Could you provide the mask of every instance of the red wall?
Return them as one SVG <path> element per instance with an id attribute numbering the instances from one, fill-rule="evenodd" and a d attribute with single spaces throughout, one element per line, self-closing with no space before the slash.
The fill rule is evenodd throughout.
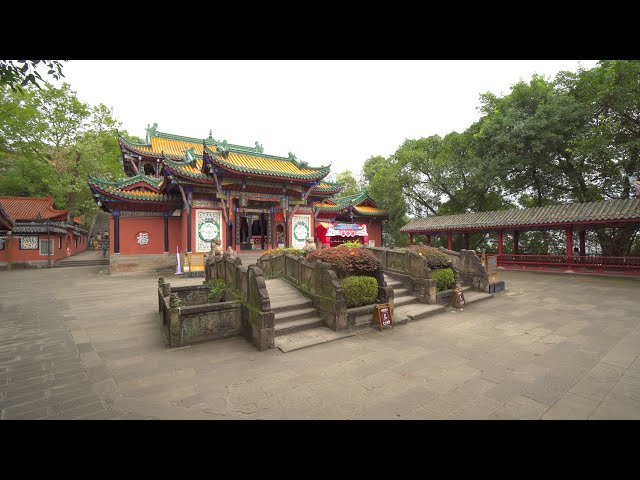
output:
<path id="1" fill-rule="evenodd" d="M 164 221 L 163 217 L 120 217 L 119 224 L 119 247 L 121 255 L 156 254 L 160 254 L 164 253 Z M 148 245 L 139 245 L 137 242 L 137 235 L 141 232 L 147 232 L 149 240 Z M 114 250 L 115 242 L 113 236 L 113 228 L 110 234 L 110 247 L 112 253 Z"/>
<path id="2" fill-rule="evenodd" d="M 382 247 L 382 226 L 381 221 L 373 221 L 368 227 L 368 240 L 375 240 L 375 247 Z M 358 220 L 359 223 L 366 223 L 366 219 L 361 219 L 363 220 Z"/>
<path id="3" fill-rule="evenodd" d="M 185 245 L 182 241 L 182 222 L 181 218 L 177 217 L 169 217 L 169 253 L 176 253 L 176 249 L 177 247 L 181 253 L 184 249 L 184 245 Z"/>
<path id="4" fill-rule="evenodd" d="M 57 234 L 51 234 L 49 238 L 53 241 L 53 248 L 51 258 L 52 263 L 66 257 L 66 247 L 69 246 L 70 255 L 74 255 L 85 250 L 87 246 L 87 237 L 84 235 L 78 237 L 78 247 L 75 247 L 75 237 L 70 233 L 62 237 L 62 248 L 58 248 L 61 235 Z M 40 255 L 39 248 L 35 250 L 21 250 L 19 247 L 20 243 L 19 239 L 20 235 L 16 235 L 11 241 L 11 245 L 5 241 L 5 248 L 0 251 L 0 261 L 9 261 L 8 249 L 11 248 L 11 262 L 37 261 L 47 261 L 48 255 Z M 47 234 L 38 234 L 39 240 L 48 240 Z"/>
<path id="5" fill-rule="evenodd" d="M 120 255 L 159 254 L 164 253 L 164 217 L 120 217 L 119 224 L 119 233 Z M 180 229 L 181 219 L 169 217 L 169 253 L 176 252 L 176 247 L 181 248 L 180 241 Z M 147 245 L 140 245 L 137 241 L 137 235 L 141 232 L 148 232 L 149 241 Z M 115 240 L 113 236 L 114 229 L 112 223 L 110 226 L 110 246 L 111 254 L 114 253 Z"/>
<path id="6" fill-rule="evenodd" d="M 180 251 L 189 251 L 192 246 L 187 246 L 187 234 L 188 228 L 187 216 L 188 214 L 186 209 L 182 209 L 180 220 L 181 222 L 181 240 L 180 244 L 182 248 Z"/>

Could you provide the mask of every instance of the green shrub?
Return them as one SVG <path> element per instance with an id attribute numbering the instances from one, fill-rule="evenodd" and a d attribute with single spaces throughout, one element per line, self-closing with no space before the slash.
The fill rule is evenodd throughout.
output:
<path id="1" fill-rule="evenodd" d="M 427 260 L 428 265 L 430 269 L 437 269 L 450 267 L 451 263 L 449 259 L 446 254 L 442 253 L 439 249 L 433 247 L 425 246 L 413 246 L 409 248 L 410 250 L 420 254 Z"/>
<path id="2" fill-rule="evenodd" d="M 344 278 L 348 276 L 362 276 L 371 275 L 381 268 L 381 264 L 378 258 L 374 254 L 367 250 L 362 248 L 344 247 L 334 247 L 310 252 L 306 257 L 306 261 L 313 262 L 317 260 L 329 263 L 339 278 Z"/>
<path id="3" fill-rule="evenodd" d="M 355 241 L 348 241 L 341 244 L 337 245 L 337 247 L 343 247 L 358 248 L 362 248 L 363 246 L 363 244 L 359 242 Z"/>
<path id="4" fill-rule="evenodd" d="M 455 276 L 453 270 L 450 268 L 441 268 L 439 269 L 432 270 L 432 278 L 437 280 L 437 291 L 442 291 L 447 290 L 455 286 Z"/>
<path id="5" fill-rule="evenodd" d="M 216 279 L 214 280 L 210 280 L 207 284 L 208 288 L 209 286 L 208 301 L 211 303 L 217 303 L 221 301 L 227 287 L 226 283 L 220 279 Z"/>
<path id="6" fill-rule="evenodd" d="M 262 257 L 269 257 L 274 256 L 281 253 L 288 253 L 300 256 L 304 256 L 306 252 L 304 250 L 291 247 L 283 248 L 278 247 L 267 251 L 260 256 Z"/>
<path id="7" fill-rule="evenodd" d="M 377 281 L 374 277 L 366 276 L 351 276 L 346 278 L 342 282 L 342 287 L 347 306 L 348 308 L 364 305 L 368 305 L 374 303 L 378 295 L 378 285 Z"/>

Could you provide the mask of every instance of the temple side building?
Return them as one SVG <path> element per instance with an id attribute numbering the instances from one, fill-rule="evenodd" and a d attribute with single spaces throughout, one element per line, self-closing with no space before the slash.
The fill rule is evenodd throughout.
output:
<path id="1" fill-rule="evenodd" d="M 72 223 L 67 223 L 68 210 L 57 210 L 52 197 L 43 198 L 0 196 L 0 269 L 44 267 L 51 266 L 57 261 L 85 250 L 88 246 L 87 231 L 80 227 L 80 218 L 75 217 Z"/>
<path id="2" fill-rule="evenodd" d="M 286 158 L 267 154 L 257 141 L 253 147 L 241 146 L 214 139 L 211 132 L 207 138 L 201 139 L 159 132 L 156 124 L 148 128 L 145 142 L 137 143 L 123 137 L 119 137 L 124 171 L 127 177 L 113 181 L 90 177 L 89 184 L 99 208 L 110 214 L 111 266 L 127 264 L 133 270 L 143 270 L 145 262 L 152 271 L 163 264 L 174 265 L 176 260 L 167 253 L 207 253 L 213 240 L 218 239 L 225 250 L 229 247 L 239 253 L 250 250 L 265 250 L 282 246 L 303 248 L 307 237 L 329 245 L 348 240 L 356 240 L 378 246 L 382 245 L 382 221 L 388 217 L 365 192 L 345 199 L 332 199 L 341 189 L 341 185 L 323 180 L 330 172 L 330 166 L 311 167 L 291 153 Z"/>

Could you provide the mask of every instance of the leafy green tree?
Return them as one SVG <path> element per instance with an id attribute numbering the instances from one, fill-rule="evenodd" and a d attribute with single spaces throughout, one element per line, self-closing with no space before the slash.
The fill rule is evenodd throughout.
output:
<path id="1" fill-rule="evenodd" d="M 384 223 L 383 242 L 387 245 L 392 242 L 397 246 L 408 246 L 408 236 L 398 230 L 408 222 L 406 201 L 403 195 L 397 166 L 392 159 L 386 159 L 381 156 L 373 156 L 365 161 L 362 172 L 363 183 L 369 195 L 381 209 L 385 210 L 389 215 L 389 219 Z"/>
<path id="2" fill-rule="evenodd" d="M 343 185 L 343 189 L 340 193 L 336 195 L 336 198 L 341 198 L 347 196 L 358 194 L 362 190 L 356 179 L 351 171 L 347 169 L 342 172 L 337 173 L 335 181 Z"/>
<path id="3" fill-rule="evenodd" d="M 122 174 L 117 137 L 118 122 L 114 119 L 112 110 L 103 105 L 93 107 L 81 102 L 66 82 L 59 89 L 47 84 L 41 89 L 26 87 L 23 92 L 13 92 L 8 87 L 1 88 L 0 121 L 0 137 L 4 139 L 0 147 L 0 168 L 7 173 L 0 181 L 0 194 L 39 196 L 52 195 L 59 207 L 69 209 L 69 221 L 77 214 L 94 214 L 96 209 L 87 184 L 87 175 L 91 173 L 109 177 Z"/>
<path id="4" fill-rule="evenodd" d="M 9 86 L 14 93 L 21 92 L 23 87 L 30 85 L 40 88 L 38 81 L 43 81 L 41 74 L 38 71 L 38 67 L 43 67 L 48 68 L 47 74 L 57 80 L 64 76 L 62 73 L 62 66 L 61 61 L 55 60 L 0 60 L 0 87 L 5 85 Z"/>

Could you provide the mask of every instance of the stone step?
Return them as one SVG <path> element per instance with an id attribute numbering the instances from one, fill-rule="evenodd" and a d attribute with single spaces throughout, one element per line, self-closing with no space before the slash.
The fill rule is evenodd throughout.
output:
<path id="1" fill-rule="evenodd" d="M 397 281 L 387 281 L 387 287 L 393 288 L 394 290 L 396 289 L 400 289 L 405 288 L 401 282 Z"/>
<path id="2" fill-rule="evenodd" d="M 54 266 L 56 268 L 65 267 L 88 266 L 92 266 L 109 265 L 109 259 L 105 259 L 103 260 L 89 260 L 83 261 L 61 262 L 55 263 Z"/>
<path id="3" fill-rule="evenodd" d="M 368 315 L 363 315 L 356 317 L 355 322 L 354 328 L 359 329 L 370 328 L 374 328 L 380 330 L 380 323 L 372 323 L 373 313 Z M 397 317 L 394 313 L 393 320 L 395 326 L 403 325 L 408 323 L 408 318 L 405 316 Z M 396 310 L 394 307 L 394 311 Z"/>
<path id="4" fill-rule="evenodd" d="M 394 298 L 397 298 L 402 297 L 408 295 L 410 295 L 410 290 L 407 288 L 401 287 L 403 288 L 394 288 Z"/>
<path id="5" fill-rule="evenodd" d="M 418 303 L 394 308 L 394 318 L 408 317 L 412 321 L 420 320 L 436 314 L 445 311 L 445 306 L 441 305 L 425 304 Z"/>
<path id="6" fill-rule="evenodd" d="M 283 312 L 302 309 L 308 308 L 312 307 L 312 301 L 307 298 L 301 298 L 297 297 L 284 302 L 278 301 L 274 299 L 270 299 L 271 303 L 271 309 L 278 317 L 278 313 Z"/>
<path id="7" fill-rule="evenodd" d="M 465 289 L 464 293 L 465 301 L 465 305 L 470 304 L 489 299 L 494 297 L 494 294 L 489 294 L 489 293 L 472 290 L 466 291 Z"/>
<path id="8" fill-rule="evenodd" d="M 274 320 L 276 324 L 294 321 L 305 319 L 317 316 L 317 310 L 311 306 L 307 308 L 299 308 L 294 310 L 284 311 L 279 312 L 275 314 L 275 318 Z"/>
<path id="9" fill-rule="evenodd" d="M 278 323 L 277 318 L 274 328 L 274 336 L 277 337 L 309 329 L 317 328 L 323 326 L 324 324 L 323 320 L 317 316 L 314 317 L 291 321 L 284 323 Z"/>
<path id="10" fill-rule="evenodd" d="M 285 353 L 296 350 L 348 337 L 353 336 L 353 332 L 347 331 L 335 332 L 325 326 L 287 334 L 283 334 L 274 339 L 274 346 Z"/>
<path id="11" fill-rule="evenodd" d="M 410 304 L 416 303 L 417 301 L 416 297 L 415 297 L 411 295 L 403 295 L 398 297 L 394 297 L 394 307 L 398 307 Z"/>

